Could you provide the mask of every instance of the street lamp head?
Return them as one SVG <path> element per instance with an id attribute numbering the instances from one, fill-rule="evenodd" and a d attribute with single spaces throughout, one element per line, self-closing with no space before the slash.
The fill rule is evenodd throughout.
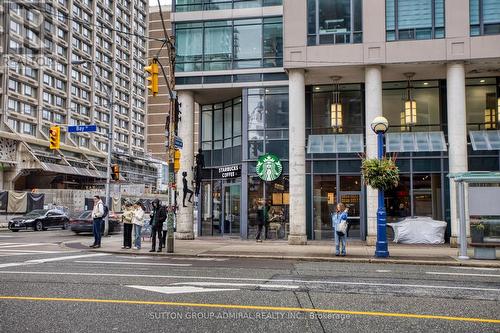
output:
<path id="1" fill-rule="evenodd" d="M 376 117 L 371 123 L 371 127 L 374 132 L 378 134 L 379 133 L 383 133 L 387 132 L 389 125 L 388 121 L 385 117 L 381 116 L 378 116 L 380 117 Z"/>

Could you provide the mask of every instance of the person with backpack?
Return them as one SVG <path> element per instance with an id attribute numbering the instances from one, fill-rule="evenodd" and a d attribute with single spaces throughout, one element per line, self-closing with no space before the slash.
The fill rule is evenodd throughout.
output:
<path id="1" fill-rule="evenodd" d="M 340 255 L 345 256 L 346 254 L 346 241 L 348 225 L 347 218 L 348 220 L 348 210 L 343 203 L 338 203 L 336 207 L 336 212 L 332 216 L 332 221 L 335 240 L 335 257 Z"/>
<path id="2" fill-rule="evenodd" d="M 138 251 L 141 247 L 141 231 L 144 224 L 144 215 L 145 213 L 141 202 L 137 201 L 134 206 L 134 214 L 132 219 L 132 223 L 134 228 L 134 245 L 133 249 Z"/>
<path id="3" fill-rule="evenodd" d="M 150 214 L 150 223 L 152 231 L 152 249 L 148 252 L 155 252 L 156 248 L 156 239 L 158 236 L 158 242 L 159 244 L 157 252 L 161 252 L 162 248 L 162 238 L 163 224 L 167 218 L 166 209 L 157 198 L 152 201 L 152 210 Z"/>
<path id="4" fill-rule="evenodd" d="M 93 229 L 94 243 L 88 247 L 95 248 L 101 248 L 101 234 L 103 219 L 106 215 L 105 214 L 105 207 L 99 195 L 94 195 L 94 204 L 92 212 L 93 224 Z"/>

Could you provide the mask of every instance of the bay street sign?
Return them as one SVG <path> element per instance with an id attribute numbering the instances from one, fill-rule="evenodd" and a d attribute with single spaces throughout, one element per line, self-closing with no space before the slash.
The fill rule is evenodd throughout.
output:
<path id="1" fill-rule="evenodd" d="M 257 175 L 264 181 L 273 181 L 277 179 L 281 174 L 283 169 L 282 164 L 280 160 L 276 155 L 268 153 L 259 157 L 256 168 Z"/>

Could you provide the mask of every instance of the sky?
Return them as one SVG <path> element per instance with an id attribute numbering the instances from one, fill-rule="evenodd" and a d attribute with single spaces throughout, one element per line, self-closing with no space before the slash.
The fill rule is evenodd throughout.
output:
<path id="1" fill-rule="evenodd" d="M 161 5 L 171 5 L 171 0 L 160 0 Z M 151 6 L 157 6 L 157 0 L 149 0 L 150 7 Z"/>

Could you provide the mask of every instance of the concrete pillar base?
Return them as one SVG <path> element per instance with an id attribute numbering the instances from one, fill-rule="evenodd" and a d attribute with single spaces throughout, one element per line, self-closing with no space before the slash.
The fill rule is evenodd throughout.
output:
<path id="1" fill-rule="evenodd" d="M 375 246 L 376 244 L 377 237 L 375 236 L 366 236 L 366 246 Z"/>
<path id="2" fill-rule="evenodd" d="M 288 238 L 288 244 L 291 245 L 307 245 L 307 236 L 305 235 L 292 235 L 290 234 Z"/>
<path id="3" fill-rule="evenodd" d="M 450 239 L 450 247 L 453 248 L 458 248 L 459 246 L 459 238 L 456 236 L 451 236 Z M 470 244 L 471 242 L 471 237 L 467 237 L 467 243 Z"/>
<path id="4" fill-rule="evenodd" d="M 194 240 L 194 233 L 192 232 L 176 232 L 175 235 L 175 239 L 184 240 Z"/>

